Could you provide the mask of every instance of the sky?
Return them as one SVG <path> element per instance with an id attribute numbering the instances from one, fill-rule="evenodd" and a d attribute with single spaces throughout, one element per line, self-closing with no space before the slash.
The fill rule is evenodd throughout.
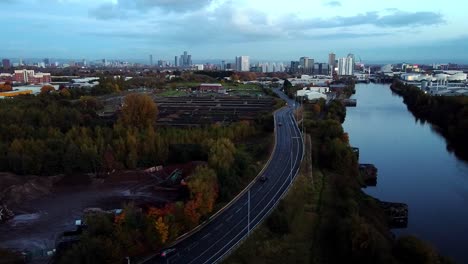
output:
<path id="1" fill-rule="evenodd" d="M 306 56 L 326 63 L 329 52 L 335 52 L 339 58 L 351 53 L 364 62 L 404 61 L 445 62 L 468 61 L 468 42 L 466 10 L 468 5 L 461 0 L 412 0 L 289 0 L 285 1 L 269 0 L 0 0 L 2 39 L 0 43 L 0 57 L 17 58 L 132 59 L 148 60 L 149 53 L 153 55 L 155 61 L 159 59 L 172 60 L 186 50 L 192 55 L 193 59 L 232 59 L 236 56 L 245 55 L 258 60 L 290 61 Z"/>

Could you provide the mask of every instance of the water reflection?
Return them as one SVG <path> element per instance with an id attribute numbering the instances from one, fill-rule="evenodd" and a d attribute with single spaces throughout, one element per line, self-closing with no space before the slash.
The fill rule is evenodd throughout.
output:
<path id="1" fill-rule="evenodd" d="M 388 85 L 372 84 L 358 84 L 357 93 L 353 97 L 357 102 L 357 108 L 348 108 L 344 129 L 349 133 L 351 145 L 360 149 L 360 163 L 374 163 L 378 169 L 378 186 L 366 188 L 365 192 L 381 200 L 406 203 L 409 207 L 409 221 L 407 229 L 395 231 L 399 234 L 414 234 L 432 243 L 444 254 L 452 257 L 459 263 L 468 263 L 468 252 L 466 248 L 468 241 L 468 163 L 457 159 L 438 130 L 424 120 L 417 119 L 408 110 L 401 97 L 392 93 Z"/>

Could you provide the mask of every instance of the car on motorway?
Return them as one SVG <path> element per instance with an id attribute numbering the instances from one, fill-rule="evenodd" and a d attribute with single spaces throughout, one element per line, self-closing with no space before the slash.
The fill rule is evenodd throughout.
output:
<path id="1" fill-rule="evenodd" d="M 278 126 L 282 126 L 282 123 L 280 122 L 279 121 Z"/>
<path id="2" fill-rule="evenodd" d="M 262 175 L 260 178 L 260 181 L 263 182 L 267 181 L 268 177 L 267 179 L 266 175 Z"/>
<path id="3" fill-rule="evenodd" d="M 176 249 L 174 248 L 169 248 L 167 249 L 166 249 L 160 252 L 160 256 L 164 258 L 174 254 L 176 251 Z"/>

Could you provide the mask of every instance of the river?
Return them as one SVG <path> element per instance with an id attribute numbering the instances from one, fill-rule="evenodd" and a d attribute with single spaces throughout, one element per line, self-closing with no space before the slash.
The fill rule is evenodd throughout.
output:
<path id="1" fill-rule="evenodd" d="M 409 208 L 409 219 L 408 228 L 395 231 L 396 235 L 409 234 L 415 235 L 435 246 L 442 254 L 450 257 L 458 263 L 468 263 L 468 163 L 458 159 L 454 154 L 447 151 L 445 139 L 434 131 L 430 124 L 417 121 L 403 102 L 402 97 L 392 93 L 388 85 L 378 84 L 358 84 L 353 98 L 357 100 L 357 108 L 347 108 L 347 114 L 344 128 L 349 134 L 351 145 L 360 148 L 360 163 L 374 163 L 378 169 L 378 178 L 377 187 L 371 187 L 364 189 L 366 193 L 384 201 L 401 202 L 408 204 Z"/>

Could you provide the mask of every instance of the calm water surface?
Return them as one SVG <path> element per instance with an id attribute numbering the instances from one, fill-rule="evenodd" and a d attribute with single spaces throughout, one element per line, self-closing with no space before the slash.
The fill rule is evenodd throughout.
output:
<path id="1" fill-rule="evenodd" d="M 360 148 L 360 163 L 374 163 L 378 169 L 378 180 L 377 187 L 366 188 L 365 192 L 384 201 L 401 202 L 409 204 L 409 228 L 395 231 L 396 235 L 405 234 L 413 234 L 429 242 L 440 250 L 441 254 L 449 256 L 461 264 L 468 263 L 468 163 L 456 158 L 454 154 L 448 152 L 444 138 L 435 132 L 428 123 L 424 124 L 416 121 L 414 117 L 407 109 L 401 97 L 392 94 L 389 85 L 373 84 L 358 84 L 353 98 L 357 99 L 357 108 L 347 108 L 347 114 L 344 126 L 345 131 L 349 133 L 351 144 Z"/>

